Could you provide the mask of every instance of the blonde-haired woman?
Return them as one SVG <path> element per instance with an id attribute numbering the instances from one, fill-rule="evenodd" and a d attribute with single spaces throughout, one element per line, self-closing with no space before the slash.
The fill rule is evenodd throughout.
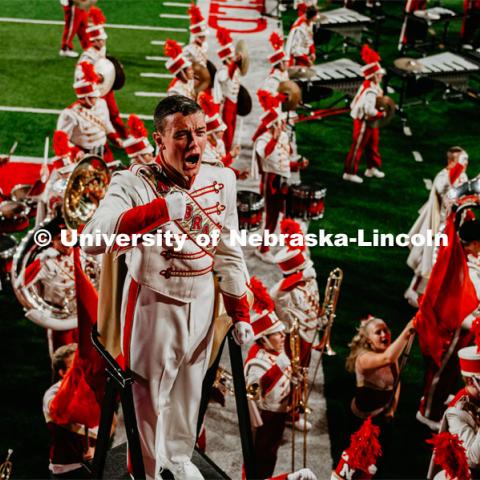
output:
<path id="1" fill-rule="evenodd" d="M 371 316 L 361 321 L 358 331 L 349 346 L 351 350 L 346 362 L 346 369 L 356 375 L 356 388 L 355 395 L 351 403 L 352 421 L 352 431 L 356 430 L 367 417 L 371 416 L 374 423 L 381 428 L 380 441 L 385 452 L 387 448 L 391 431 L 391 424 L 398 402 L 400 390 L 397 380 L 398 374 L 398 360 L 413 333 L 413 319 L 407 324 L 396 340 L 392 342 L 390 329 L 382 319 Z M 397 384 L 396 392 L 392 391 Z"/>

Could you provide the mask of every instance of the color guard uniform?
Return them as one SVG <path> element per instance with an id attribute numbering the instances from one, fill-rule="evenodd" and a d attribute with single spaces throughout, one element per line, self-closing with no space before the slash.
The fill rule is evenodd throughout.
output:
<path id="1" fill-rule="evenodd" d="M 244 261 L 241 248 L 228 242 L 230 231 L 238 229 L 235 178 L 232 172 L 203 164 L 192 185 L 181 184 L 183 177 L 157 163 L 148 165 L 134 165 L 127 171 L 114 173 L 107 194 L 83 232 L 122 233 L 169 232 L 178 234 L 186 232 L 189 236 L 181 250 L 176 252 L 172 247 L 149 247 L 141 245 L 132 248 L 115 246 L 85 247 L 86 252 L 97 254 L 107 251 L 125 251 L 128 272 L 124 287 L 121 313 L 122 325 L 122 349 L 126 364 L 134 373 L 135 381 L 133 390 L 143 456 L 148 479 L 153 479 L 166 464 L 189 462 L 196 439 L 196 425 L 201 393 L 201 383 L 207 369 L 213 337 L 214 282 L 212 272 L 218 273 L 226 310 L 236 323 L 249 321 Z M 196 240 L 198 233 L 220 236 L 218 245 L 199 246 Z M 177 193 L 165 196 L 171 187 L 177 188 Z"/>

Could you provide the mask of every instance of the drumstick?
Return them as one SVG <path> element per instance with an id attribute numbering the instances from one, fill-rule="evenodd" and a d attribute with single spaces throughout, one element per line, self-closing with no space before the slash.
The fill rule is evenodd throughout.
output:
<path id="1" fill-rule="evenodd" d="M 11 157 L 14 153 L 18 145 L 18 143 L 19 142 L 15 141 L 10 150 L 8 156 Z"/>
<path id="2" fill-rule="evenodd" d="M 49 137 L 47 136 L 45 140 L 44 151 L 43 162 L 41 170 L 41 182 L 44 183 L 47 181 L 48 173 L 48 169 L 47 165 L 48 165 L 49 144 Z"/>

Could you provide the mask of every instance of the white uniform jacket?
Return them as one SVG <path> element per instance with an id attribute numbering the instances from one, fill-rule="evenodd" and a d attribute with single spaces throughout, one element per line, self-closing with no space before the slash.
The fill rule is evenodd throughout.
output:
<path id="1" fill-rule="evenodd" d="M 178 95 L 182 95 L 194 100 L 196 99 L 196 93 L 194 87 L 194 80 L 190 80 L 186 82 L 184 82 L 177 78 L 175 78 L 170 84 L 167 91 L 167 96 Z"/>
<path id="2" fill-rule="evenodd" d="M 256 141 L 254 147 L 254 151 L 258 156 L 260 158 L 263 171 L 277 174 L 288 179 L 291 174 L 290 164 L 291 156 L 291 147 L 289 138 L 286 132 L 282 131 L 272 151 L 270 152 L 266 151 L 268 146 L 273 138 L 271 131 L 265 131 Z"/>
<path id="3" fill-rule="evenodd" d="M 258 384 L 260 389 L 260 395 L 257 403 L 258 409 L 276 412 L 284 412 L 287 410 L 290 391 L 290 379 L 291 369 L 289 366 L 283 373 L 276 363 L 277 354 L 269 352 L 261 347 L 254 357 L 248 360 L 245 365 L 244 369 L 247 387 L 254 384 Z"/>
<path id="4" fill-rule="evenodd" d="M 73 144 L 85 150 L 90 150 L 97 147 L 104 146 L 107 141 L 107 135 L 116 133 L 111 122 L 107 105 L 105 101 L 101 98 L 97 98 L 94 106 L 90 108 L 85 107 L 76 102 L 63 110 L 58 119 L 56 129 L 65 131 Z"/>
<path id="5" fill-rule="evenodd" d="M 360 120 L 367 120 L 376 116 L 380 112 L 376 108 L 376 101 L 377 97 L 382 96 L 383 92 L 380 86 L 366 79 L 360 87 L 350 106 L 351 110 L 351 117 Z"/>
<path id="6" fill-rule="evenodd" d="M 285 50 L 288 57 L 296 57 L 307 56 L 315 52 L 314 51 L 313 24 L 308 25 L 305 20 L 297 20 L 291 29 L 288 35 Z"/>
<path id="7" fill-rule="evenodd" d="M 292 326 L 295 319 L 299 320 L 299 331 L 300 335 L 306 342 L 313 343 L 317 330 L 321 327 L 320 304 L 320 297 L 317 283 L 315 278 L 304 279 L 300 278 L 298 282 L 291 284 L 286 278 L 275 284 L 270 293 L 275 303 L 275 311 L 278 317 L 286 324 L 288 329 Z"/>
<path id="8" fill-rule="evenodd" d="M 219 104 L 223 104 L 227 97 L 232 103 L 237 103 L 238 95 L 240 88 L 240 73 L 238 68 L 235 68 L 233 75 L 229 75 L 229 66 L 224 65 L 216 72 L 213 91 L 214 101 Z"/>
<path id="9" fill-rule="evenodd" d="M 221 291 L 233 297 L 240 298 L 245 294 L 247 281 L 242 250 L 238 244 L 230 244 L 230 232 L 238 229 L 238 220 L 236 208 L 236 177 L 230 169 L 221 169 L 210 165 L 202 164 L 193 184 L 189 190 L 184 190 L 187 200 L 187 207 L 184 219 L 180 221 L 169 221 L 168 212 L 165 219 L 159 211 L 157 224 L 152 227 L 138 223 L 134 225 L 135 231 L 143 233 L 152 232 L 181 234 L 187 232 L 187 240 L 180 251 L 174 251 L 174 247 L 137 245 L 125 248 L 129 273 L 136 282 L 168 297 L 187 303 L 198 297 L 211 282 L 212 269 L 218 274 Z M 147 205 L 165 194 L 158 191 L 153 184 L 159 179 L 165 179 L 161 168 L 157 163 L 148 165 L 133 165 L 129 170 L 114 173 L 106 195 L 90 221 L 85 228 L 84 233 L 93 233 L 97 231 L 108 234 L 117 234 L 127 212 L 136 207 Z M 202 248 L 196 243 L 198 233 L 206 233 L 211 237 L 220 231 L 218 247 Z M 89 253 L 95 254 L 118 250 L 117 245 L 109 248 L 105 245 L 83 248 Z"/>
<path id="10" fill-rule="evenodd" d="M 201 45 L 193 41 L 187 45 L 183 50 L 185 57 L 192 63 L 197 63 L 205 67 L 207 66 L 208 54 L 207 55 L 208 49 L 208 45 L 206 41 Z"/>

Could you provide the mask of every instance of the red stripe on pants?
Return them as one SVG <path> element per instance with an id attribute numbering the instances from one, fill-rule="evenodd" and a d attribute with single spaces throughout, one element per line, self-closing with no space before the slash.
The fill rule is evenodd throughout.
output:
<path id="1" fill-rule="evenodd" d="M 236 127 L 237 111 L 237 103 L 233 102 L 227 98 L 225 101 L 223 111 L 222 118 L 227 128 L 225 131 L 223 139 L 227 154 L 231 150 L 233 143 L 235 132 Z"/>
<path id="2" fill-rule="evenodd" d="M 86 29 L 88 25 L 88 12 L 73 6 L 64 7 L 64 23 L 65 21 L 64 30 L 62 36 L 62 40 L 61 49 L 73 49 L 73 39 L 77 33 L 82 47 L 85 50 L 89 45 L 88 37 L 86 33 Z"/>
<path id="3" fill-rule="evenodd" d="M 344 168 L 344 173 L 356 174 L 358 170 L 361 158 L 364 152 L 365 152 L 367 159 L 367 168 L 381 168 L 381 156 L 379 150 L 379 141 L 380 137 L 378 128 L 372 126 L 367 122 L 363 120 L 354 119 L 352 144 L 349 152 L 346 158 Z"/>
<path id="4" fill-rule="evenodd" d="M 265 173 L 263 176 L 263 185 L 265 204 L 265 230 L 267 230 L 271 233 L 274 233 L 277 226 L 278 220 L 280 213 L 285 211 L 285 196 L 281 190 L 281 181 L 282 177 L 273 173 Z M 269 250 L 269 246 L 262 246 L 260 251 L 264 252 Z"/>
<path id="5" fill-rule="evenodd" d="M 125 368 L 130 368 L 130 357 L 131 339 L 133 327 L 133 322 L 136 304 L 137 299 L 139 290 L 139 285 L 132 277 L 128 292 L 127 303 L 123 335 L 123 350 L 124 362 Z"/>

